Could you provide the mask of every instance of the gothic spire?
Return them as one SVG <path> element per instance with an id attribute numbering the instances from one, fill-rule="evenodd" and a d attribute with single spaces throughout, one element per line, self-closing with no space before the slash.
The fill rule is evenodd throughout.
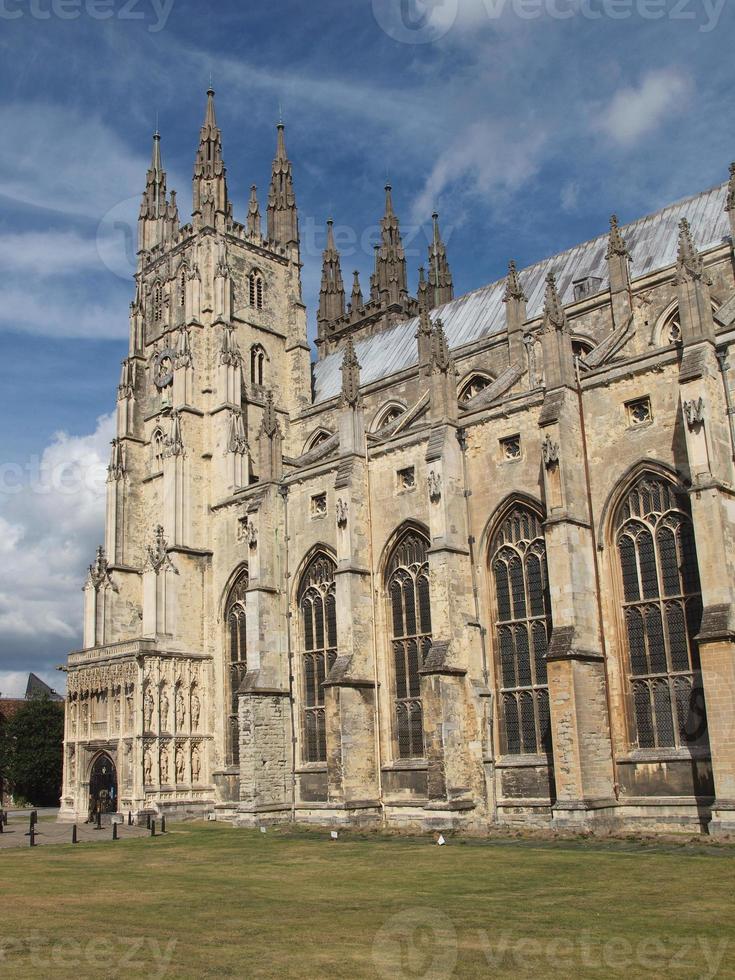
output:
<path id="1" fill-rule="evenodd" d="M 257 196 L 257 186 L 253 184 L 250 191 L 247 220 L 247 233 L 249 237 L 260 239 L 262 234 L 261 218 Z"/>
<path id="2" fill-rule="evenodd" d="M 285 246 L 290 245 L 298 245 L 299 239 L 298 216 L 293 186 L 292 165 L 288 158 L 285 145 L 284 124 L 280 121 L 277 127 L 277 145 L 272 167 L 272 175 L 268 198 L 267 217 L 267 232 L 269 241 Z"/>
<path id="3" fill-rule="evenodd" d="M 207 103 L 204 121 L 200 131 L 200 141 L 195 160 L 193 180 L 193 212 L 195 231 L 205 227 L 214 227 L 221 232 L 231 227 L 232 215 L 232 208 L 228 198 L 226 179 L 226 169 L 223 162 L 221 133 L 216 120 L 214 97 L 214 90 L 210 88 L 207 92 Z"/>
<path id="4" fill-rule="evenodd" d="M 526 321 L 527 311 L 527 299 L 522 286 L 515 261 L 510 259 L 503 301 L 506 306 L 506 322 L 509 358 L 511 364 L 523 362 L 523 325 Z"/>
<path id="5" fill-rule="evenodd" d="M 408 297 L 405 254 L 402 244 L 398 219 L 393 209 L 391 184 L 385 186 L 386 199 L 384 216 L 381 221 L 381 243 L 376 253 L 376 286 L 380 299 L 384 306 L 399 303 L 404 304 Z"/>
<path id="6" fill-rule="evenodd" d="M 417 291 L 417 297 L 419 309 L 420 312 L 428 310 L 430 307 L 430 302 L 428 292 L 428 284 L 425 278 L 425 270 L 423 266 L 418 269 L 419 275 Z"/>
<path id="7" fill-rule="evenodd" d="M 147 251 L 161 241 L 163 236 L 162 220 L 168 216 L 168 206 L 166 186 L 166 174 L 162 167 L 160 141 L 160 134 L 157 130 L 153 135 L 153 141 L 151 163 L 146 176 L 146 186 L 143 193 L 139 215 L 139 250 Z"/>
<path id="8" fill-rule="evenodd" d="M 363 296 L 359 279 L 359 271 L 354 269 L 353 276 L 353 283 L 351 297 L 351 310 L 355 311 L 362 308 L 364 304 Z"/>
<path id="9" fill-rule="evenodd" d="M 341 270 L 339 253 L 335 245 L 333 230 L 333 221 L 330 217 L 327 222 L 327 238 L 326 247 L 323 252 L 323 261 L 319 303 L 318 320 L 322 322 L 330 322 L 343 315 L 345 311 L 345 294 Z"/>
<path id="10" fill-rule="evenodd" d="M 431 339 L 431 359 L 432 369 L 444 373 L 448 372 L 451 365 L 451 354 L 449 346 L 444 330 L 441 318 L 437 317 L 433 324 Z"/>
<path id="11" fill-rule="evenodd" d="M 438 213 L 434 211 L 432 215 L 433 229 L 433 238 L 428 250 L 429 276 L 429 296 L 432 307 L 443 305 L 453 299 L 453 281 L 446 254 L 446 248 L 442 240 L 439 226 Z"/>
<path id="12" fill-rule="evenodd" d="M 731 232 L 731 238 L 735 243 L 735 162 L 730 165 L 730 176 L 727 196 L 726 211 L 729 216 Z"/>
<path id="13" fill-rule="evenodd" d="M 515 261 L 511 259 L 509 262 L 505 293 L 503 297 L 503 302 L 508 303 L 513 300 L 527 302 L 527 298 L 523 290 Z"/>
<path id="14" fill-rule="evenodd" d="M 544 331 L 555 330 L 565 331 L 568 325 L 565 311 L 558 292 L 554 273 L 548 273 L 543 312 Z"/>
<path id="15" fill-rule="evenodd" d="M 687 219 L 681 219 L 678 246 L 677 269 L 677 282 L 698 281 L 704 277 L 704 266 L 702 258 L 697 249 L 692 236 L 691 228 Z"/>
<path id="16" fill-rule="evenodd" d="M 627 246 L 621 232 L 618 221 L 617 215 L 613 214 L 610 219 L 610 230 L 608 246 L 606 257 L 608 260 L 615 256 L 630 258 L 630 254 L 628 251 Z"/>
<path id="17" fill-rule="evenodd" d="M 344 406 L 357 407 L 360 397 L 360 365 L 357 358 L 352 337 L 349 336 L 346 343 L 341 367 L 342 381 L 342 394 L 341 401 Z"/>

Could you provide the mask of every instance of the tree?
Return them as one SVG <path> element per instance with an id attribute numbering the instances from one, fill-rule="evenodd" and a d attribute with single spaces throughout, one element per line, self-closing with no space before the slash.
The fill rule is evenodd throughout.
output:
<path id="1" fill-rule="evenodd" d="M 57 805 L 61 793 L 64 719 L 63 703 L 52 701 L 46 696 L 31 699 L 19 709 L 7 725 L 8 751 L 7 773 L 15 798 L 23 798 L 34 806 Z"/>

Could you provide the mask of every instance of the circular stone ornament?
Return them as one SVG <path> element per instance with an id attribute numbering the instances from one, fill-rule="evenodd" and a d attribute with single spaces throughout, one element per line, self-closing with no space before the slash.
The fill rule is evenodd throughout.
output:
<path id="1" fill-rule="evenodd" d="M 173 376 L 175 352 L 172 348 L 165 348 L 155 355 L 153 361 L 153 376 L 155 385 L 159 390 L 171 384 L 173 380 Z"/>

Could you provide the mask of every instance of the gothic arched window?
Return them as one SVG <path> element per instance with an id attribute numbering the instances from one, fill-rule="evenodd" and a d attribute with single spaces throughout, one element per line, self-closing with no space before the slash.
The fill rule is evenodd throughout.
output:
<path id="1" fill-rule="evenodd" d="M 179 305 L 182 309 L 185 305 L 186 293 L 186 269 L 182 269 L 179 276 L 178 291 Z"/>
<path id="2" fill-rule="evenodd" d="M 309 563 L 301 578 L 298 594 L 301 623 L 302 657 L 302 733 L 303 743 L 302 754 L 305 762 L 326 762 L 326 739 L 323 683 L 337 656 L 337 636 L 335 582 L 336 562 L 324 552 L 317 552 Z"/>
<path id="3" fill-rule="evenodd" d="M 247 671 L 246 612 L 246 596 L 249 583 L 248 569 L 244 567 L 237 576 L 228 594 L 225 609 L 227 660 L 227 697 L 226 702 L 228 714 L 227 737 L 227 765 L 237 765 L 239 761 L 238 691 Z"/>
<path id="4" fill-rule="evenodd" d="M 411 528 L 402 533 L 391 554 L 386 571 L 386 588 L 390 605 L 393 672 L 394 724 L 399 758 L 419 758 L 424 756 L 422 703 L 420 693 L 420 670 L 432 644 L 428 556 L 429 541 L 420 531 Z"/>
<path id="5" fill-rule="evenodd" d="M 256 344 L 251 347 L 250 357 L 251 355 L 251 383 L 256 385 L 263 386 L 264 382 L 264 362 L 266 357 L 264 348 L 260 344 Z"/>
<path id="6" fill-rule="evenodd" d="M 626 630 L 628 688 L 639 748 L 658 748 L 684 746 L 705 739 L 706 717 L 696 637 L 701 622 L 702 604 L 695 545 L 688 498 L 682 490 L 659 476 L 647 474 L 639 479 L 618 508 L 615 524 L 615 538 L 620 566 L 623 600 L 622 609 Z"/>
<path id="7" fill-rule="evenodd" d="M 249 276 L 249 302 L 251 307 L 255 309 L 263 309 L 264 287 L 264 283 L 262 275 L 258 270 L 253 270 Z"/>
<path id="8" fill-rule="evenodd" d="M 154 431 L 151 438 L 151 472 L 155 474 L 161 472 L 163 468 L 163 463 L 165 443 L 164 435 L 161 429 L 157 427 Z"/>
<path id="9" fill-rule="evenodd" d="M 304 453 L 310 452 L 332 437 L 332 433 L 325 429 L 319 429 L 308 439 L 304 449 Z"/>
<path id="10" fill-rule="evenodd" d="M 499 672 L 504 751 L 509 755 L 551 753 L 551 738 L 546 656 L 551 627 L 551 617 L 545 543 L 539 515 L 526 506 L 516 505 L 505 518 L 493 537 L 490 550 L 490 564 L 495 584 L 495 636 L 497 667 Z"/>
<path id="11" fill-rule="evenodd" d="M 474 373 L 461 384 L 459 395 L 459 401 L 463 403 L 468 402 L 492 383 L 492 379 L 486 375 L 478 373 Z"/>
<path id="12" fill-rule="evenodd" d="M 391 425 L 404 415 L 406 410 L 402 405 L 396 404 L 392 404 L 384 408 L 377 416 L 377 420 L 374 425 L 374 430 L 378 431 Z"/>

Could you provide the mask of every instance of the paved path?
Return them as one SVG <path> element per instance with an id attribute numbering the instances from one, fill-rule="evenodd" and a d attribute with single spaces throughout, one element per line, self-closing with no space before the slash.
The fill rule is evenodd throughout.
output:
<path id="1" fill-rule="evenodd" d="M 44 846 L 55 844 L 72 843 L 72 824 L 60 823 L 52 816 L 40 817 L 36 826 L 35 841 L 36 846 Z M 0 850 L 15 847 L 31 848 L 27 834 L 29 827 L 29 811 L 23 812 L 9 812 L 8 823 L 0 837 Z M 104 841 L 112 843 L 112 829 L 107 816 L 101 830 L 95 830 L 93 825 L 79 824 L 77 827 L 77 839 L 79 843 Z M 118 839 L 122 840 L 150 835 L 150 831 L 143 827 L 130 827 L 126 825 L 118 825 Z"/>

